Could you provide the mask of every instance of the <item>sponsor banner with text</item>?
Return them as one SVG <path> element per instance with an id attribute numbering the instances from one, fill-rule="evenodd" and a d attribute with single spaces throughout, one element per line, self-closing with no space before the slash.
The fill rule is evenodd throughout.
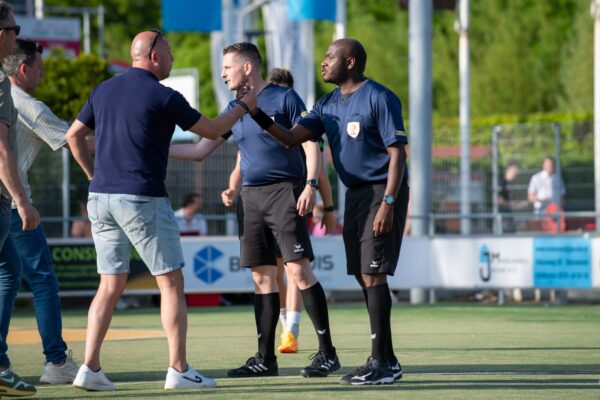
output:
<path id="1" fill-rule="evenodd" d="M 404 239 L 399 263 L 395 275 L 388 278 L 391 289 L 424 288 L 532 288 L 600 288 L 600 238 L 567 237 L 517 238 L 480 237 L 460 238 L 419 238 L 409 237 Z M 239 240 L 234 237 L 185 237 L 181 240 L 186 267 L 182 270 L 185 278 L 185 291 L 189 293 L 252 292 L 254 287 L 250 270 L 239 265 Z M 50 240 L 50 247 L 55 270 L 59 279 L 61 294 L 70 295 L 95 292 L 99 281 L 96 269 L 96 255 L 92 240 Z M 340 236 L 313 238 L 314 260 L 311 267 L 326 290 L 359 290 L 356 281 L 346 274 L 346 260 L 343 242 Z M 158 293 L 155 280 L 134 250 L 131 256 L 131 271 L 126 290 L 130 292 Z"/>

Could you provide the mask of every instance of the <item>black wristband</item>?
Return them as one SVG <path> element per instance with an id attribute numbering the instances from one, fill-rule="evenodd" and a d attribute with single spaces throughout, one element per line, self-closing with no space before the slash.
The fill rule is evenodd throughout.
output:
<path id="1" fill-rule="evenodd" d="M 250 114 L 250 109 L 248 105 L 243 101 L 239 99 L 238 98 L 237 102 L 240 106 L 246 110 L 246 112 Z"/>
<path id="2" fill-rule="evenodd" d="M 251 114 L 252 119 L 259 125 L 262 129 L 267 130 L 274 124 L 274 121 L 265 113 L 259 108 L 258 107 L 256 114 L 253 115 Z"/>
<path id="3" fill-rule="evenodd" d="M 333 212 L 334 210 L 334 206 L 332 205 L 330 206 L 324 207 L 324 212 Z"/>

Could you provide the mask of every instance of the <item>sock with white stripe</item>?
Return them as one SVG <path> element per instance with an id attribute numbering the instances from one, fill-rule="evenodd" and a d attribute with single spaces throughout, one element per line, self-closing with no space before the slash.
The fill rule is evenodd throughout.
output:
<path id="1" fill-rule="evenodd" d="M 384 362 L 389 360 L 389 352 L 388 348 L 391 344 L 391 328 L 390 324 L 391 310 L 391 297 L 389 292 L 389 288 L 387 283 L 381 285 L 370 287 L 366 289 L 368 300 L 368 309 L 371 329 L 372 351 L 371 356 L 379 361 Z"/>
<path id="2" fill-rule="evenodd" d="M 307 312 L 315 328 L 319 344 L 319 350 L 324 350 L 329 354 L 333 349 L 329 325 L 328 310 L 325 293 L 319 281 L 312 286 L 301 291 L 302 298 Z"/>
<path id="3" fill-rule="evenodd" d="M 294 335 L 294 338 L 298 339 L 299 333 L 299 325 L 301 317 L 301 312 L 295 311 L 288 311 L 287 314 L 286 319 L 287 323 L 285 328 L 286 330 Z"/>
<path id="4" fill-rule="evenodd" d="M 266 294 L 254 294 L 254 302 L 255 320 L 257 329 L 258 343 L 258 352 L 262 355 L 263 360 L 270 361 L 274 359 L 275 355 L 274 342 L 275 344 L 275 333 L 278 320 L 279 300 L 279 294 L 277 292 Z"/>

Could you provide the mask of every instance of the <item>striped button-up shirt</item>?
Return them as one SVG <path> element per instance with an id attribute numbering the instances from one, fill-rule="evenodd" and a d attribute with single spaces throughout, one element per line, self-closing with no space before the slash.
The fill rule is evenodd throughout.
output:
<path id="1" fill-rule="evenodd" d="M 67 123 L 59 118 L 42 102 L 36 99 L 14 84 L 11 89 L 14 104 L 18 112 L 18 118 L 16 126 L 17 133 L 16 138 L 16 146 L 13 150 L 16 155 L 19 176 L 26 190 L 28 198 L 31 202 L 31 189 L 28 182 L 27 174 L 32 164 L 44 143 L 51 147 L 55 152 L 66 144 L 65 134 L 69 127 Z M 16 209 L 16 205 L 13 201 L 12 207 Z"/>

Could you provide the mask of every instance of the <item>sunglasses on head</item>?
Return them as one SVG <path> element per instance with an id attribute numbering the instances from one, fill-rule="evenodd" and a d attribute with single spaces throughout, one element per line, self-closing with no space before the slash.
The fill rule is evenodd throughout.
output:
<path id="1" fill-rule="evenodd" d="M 16 25 L 12 26 L 0 27 L 0 30 L 4 30 L 8 31 L 12 30 L 15 31 L 15 35 L 18 36 L 20 32 L 21 28 L 19 25 Z"/>
<path id="2" fill-rule="evenodd" d="M 164 34 L 158 29 L 151 29 L 150 32 L 152 32 L 156 33 L 156 34 L 149 50 L 149 54 L 148 56 L 151 60 L 151 53 L 152 51 L 155 47 L 157 43 L 159 37 L 164 36 Z"/>

